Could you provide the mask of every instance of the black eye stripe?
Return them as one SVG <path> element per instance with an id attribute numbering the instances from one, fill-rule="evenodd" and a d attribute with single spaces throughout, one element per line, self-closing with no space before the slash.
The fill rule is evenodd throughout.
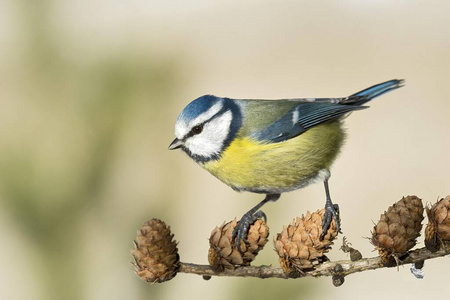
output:
<path id="1" fill-rule="evenodd" d="M 202 123 L 193 127 L 189 132 L 190 133 L 186 134 L 184 138 L 182 139 L 185 140 L 193 136 L 201 133 L 203 130 L 204 125 L 207 121 L 204 123 Z"/>
<path id="2" fill-rule="evenodd" d="M 210 118 L 199 124 L 193 127 L 191 130 L 183 139 L 184 140 L 202 132 L 203 130 L 204 125 L 214 119 L 224 114 L 229 109 L 224 109 L 224 108 L 220 110 L 220 111 Z M 196 133 L 195 134 L 194 129 L 197 127 L 201 127 L 201 128 L 200 132 Z"/>

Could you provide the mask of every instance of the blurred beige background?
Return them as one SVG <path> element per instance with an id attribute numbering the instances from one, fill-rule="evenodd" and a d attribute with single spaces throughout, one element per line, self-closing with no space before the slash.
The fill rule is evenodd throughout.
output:
<path id="1" fill-rule="evenodd" d="M 335 289 L 329 278 L 295 280 L 216 278 L 206 281 L 194 275 L 179 274 L 172 281 L 159 285 L 144 284 L 132 271 L 130 251 L 136 231 L 146 219 L 158 217 L 170 224 L 178 242 L 182 261 L 206 264 L 209 233 L 215 226 L 242 214 L 261 199 L 260 195 L 236 193 L 190 161 L 184 153 L 167 151 L 177 115 L 188 102 L 206 93 L 238 98 L 334 97 L 345 96 L 377 83 L 394 78 L 406 78 L 406 87 L 372 101 L 370 109 L 351 115 L 346 121 L 349 138 L 342 153 L 333 168 L 330 186 L 333 199 L 340 204 L 345 237 L 367 257 L 375 255 L 367 237 L 381 212 L 404 195 L 416 194 L 428 204 L 450 193 L 450 94 L 449 89 L 450 67 L 450 3 L 446 1 L 245 1 L 41 0 L 2 0 L 0 7 L 0 299 L 393 299 L 445 298 L 450 292 L 448 283 L 449 257 L 425 262 L 425 280 L 416 280 L 410 272 L 409 266 L 365 272 L 347 277 L 344 286 Z M 324 193 L 321 183 L 283 195 L 279 202 L 265 207 L 273 235 L 296 216 L 324 206 Z M 277 257 L 269 243 L 254 264 L 277 264 Z M 334 260 L 348 256 L 340 251 L 341 237 L 329 257 Z"/>

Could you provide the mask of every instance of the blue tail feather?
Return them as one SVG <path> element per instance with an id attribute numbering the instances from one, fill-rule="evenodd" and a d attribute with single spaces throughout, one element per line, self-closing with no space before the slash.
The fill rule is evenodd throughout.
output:
<path id="1" fill-rule="evenodd" d="M 390 91 L 394 90 L 403 86 L 404 80 L 399 80 L 395 79 L 393 80 L 387 81 L 373 86 L 363 90 L 351 95 L 341 102 L 343 104 L 362 105 L 367 102 Z"/>

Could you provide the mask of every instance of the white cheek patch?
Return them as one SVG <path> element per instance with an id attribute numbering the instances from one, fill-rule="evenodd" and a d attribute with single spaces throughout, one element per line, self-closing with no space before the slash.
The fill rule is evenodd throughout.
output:
<path id="1" fill-rule="evenodd" d="M 232 119 L 232 115 L 231 111 L 228 111 L 218 117 L 213 119 L 205 124 L 203 130 L 200 134 L 193 136 L 189 138 L 185 141 L 185 145 L 193 154 L 205 157 L 209 157 L 220 154 L 224 146 L 224 143 L 228 136 Z"/>

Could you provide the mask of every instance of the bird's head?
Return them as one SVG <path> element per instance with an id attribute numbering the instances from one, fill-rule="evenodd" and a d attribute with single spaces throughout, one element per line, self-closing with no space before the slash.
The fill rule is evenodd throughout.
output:
<path id="1" fill-rule="evenodd" d="M 205 95 L 194 100 L 186 106 L 178 117 L 175 126 L 175 140 L 170 144 L 169 149 L 172 150 L 180 148 L 199 164 L 214 159 L 218 159 L 221 153 L 231 142 L 235 137 L 242 123 L 241 110 L 239 106 L 234 100 L 226 98 L 221 98 L 210 95 Z"/>

